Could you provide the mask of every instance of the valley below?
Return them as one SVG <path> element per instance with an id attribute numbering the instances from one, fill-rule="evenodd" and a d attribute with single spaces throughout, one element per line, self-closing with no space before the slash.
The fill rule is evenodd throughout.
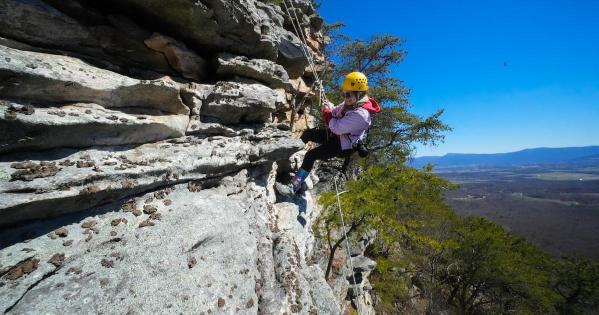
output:
<path id="1" fill-rule="evenodd" d="M 459 185 L 458 189 L 446 193 L 447 201 L 459 214 L 481 216 L 500 224 L 515 234 L 524 237 L 545 250 L 558 256 L 571 255 L 580 255 L 599 260 L 599 166 L 586 164 L 557 164 L 555 165 L 528 165 L 524 166 L 484 167 L 468 166 L 435 168 L 435 173 Z"/>

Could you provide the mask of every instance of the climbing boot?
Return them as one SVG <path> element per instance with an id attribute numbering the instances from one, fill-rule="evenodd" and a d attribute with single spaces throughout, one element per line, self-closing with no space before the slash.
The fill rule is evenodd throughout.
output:
<path id="1" fill-rule="evenodd" d="M 300 168 L 297 172 L 292 179 L 290 184 L 285 185 L 280 183 L 275 183 L 275 188 L 281 195 L 288 196 L 292 196 L 299 192 L 305 179 L 306 179 L 309 173 L 303 169 Z"/>
<path id="2" fill-rule="evenodd" d="M 298 222 L 303 226 L 301 227 L 305 227 L 307 223 L 307 215 L 305 211 L 300 211 L 297 217 Z"/>
<path id="3" fill-rule="evenodd" d="M 299 190 L 302 186 L 296 186 L 292 183 L 287 184 L 283 184 L 278 182 L 275 183 L 275 188 L 279 194 L 280 194 L 287 197 L 291 197 L 295 195 Z"/>

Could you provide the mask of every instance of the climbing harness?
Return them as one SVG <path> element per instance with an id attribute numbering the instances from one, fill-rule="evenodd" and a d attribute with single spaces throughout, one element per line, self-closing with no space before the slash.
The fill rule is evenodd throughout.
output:
<path id="1" fill-rule="evenodd" d="M 352 261 L 351 256 L 349 241 L 347 234 L 346 226 L 344 222 L 344 219 L 341 207 L 340 195 L 345 192 L 339 192 L 337 182 L 337 177 L 335 177 L 334 180 L 335 189 L 336 191 L 337 207 L 341 220 L 342 225 L 346 244 L 349 266 L 351 270 L 352 278 L 354 286 L 354 291 L 356 303 L 357 311 L 358 315 L 361 314 L 359 299 L 360 298 L 359 291 L 360 291 L 359 286 L 355 278 L 355 272 Z"/>

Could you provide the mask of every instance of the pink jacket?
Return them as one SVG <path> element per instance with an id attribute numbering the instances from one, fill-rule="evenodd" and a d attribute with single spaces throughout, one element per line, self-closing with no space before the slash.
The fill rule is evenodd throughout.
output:
<path id="1" fill-rule="evenodd" d="M 332 108 L 332 110 L 324 110 L 325 121 L 328 125 L 329 129 L 335 134 L 339 136 L 342 150 L 347 150 L 352 148 L 352 144 L 365 136 L 367 130 L 371 123 L 371 114 L 380 112 L 381 109 L 378 103 L 373 98 L 369 98 L 370 99 L 360 107 L 350 110 L 343 114 L 343 103 Z"/>

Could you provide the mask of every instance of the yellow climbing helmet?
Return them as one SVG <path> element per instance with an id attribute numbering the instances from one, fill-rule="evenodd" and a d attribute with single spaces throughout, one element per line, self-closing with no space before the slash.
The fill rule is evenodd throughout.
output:
<path id="1" fill-rule="evenodd" d="M 363 73 L 359 72 L 352 72 L 347 74 L 342 84 L 342 90 L 347 91 L 364 91 L 364 92 L 368 90 L 368 86 L 367 77 Z"/>

